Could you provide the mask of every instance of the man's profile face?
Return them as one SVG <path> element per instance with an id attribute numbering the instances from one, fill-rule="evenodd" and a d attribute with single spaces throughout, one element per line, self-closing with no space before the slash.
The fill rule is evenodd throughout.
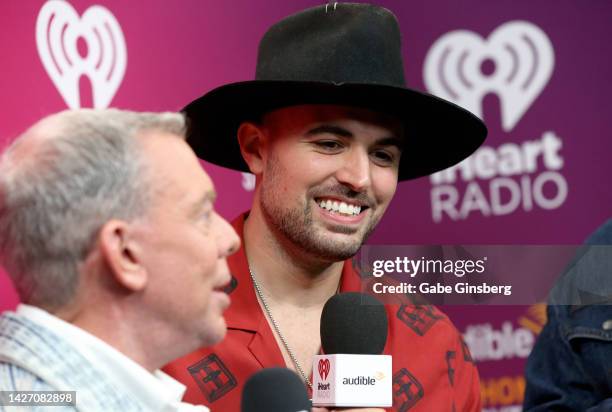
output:
<path id="1" fill-rule="evenodd" d="M 368 110 L 341 106 L 323 105 L 303 105 L 279 109 L 265 115 L 262 123 L 266 141 L 262 156 L 264 164 L 260 190 L 261 207 L 265 217 L 284 239 L 305 252 L 325 261 L 338 261 L 353 256 L 381 218 L 395 193 L 401 150 L 401 126 L 399 121 Z"/>
<path id="2" fill-rule="evenodd" d="M 140 220 L 138 235 L 141 246 L 141 255 L 149 276 L 148 291 L 148 306 L 167 331 L 168 324 L 178 336 L 191 337 L 194 346 L 215 344 L 225 336 L 226 326 L 222 313 L 229 306 L 229 298 L 221 289 L 229 283 L 230 275 L 225 258 L 238 248 L 239 240 L 234 230 L 214 209 L 215 192 L 212 181 L 199 164 L 195 155 L 185 142 L 175 136 L 159 134 L 143 138 L 143 148 L 150 167 L 151 183 L 154 189 L 151 204 L 144 218 Z"/>

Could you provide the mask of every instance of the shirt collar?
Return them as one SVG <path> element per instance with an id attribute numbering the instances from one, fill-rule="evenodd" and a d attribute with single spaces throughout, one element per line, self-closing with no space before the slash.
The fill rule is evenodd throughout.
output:
<path id="1" fill-rule="evenodd" d="M 207 409 L 199 408 L 194 409 L 193 405 L 183 404 L 181 400 L 186 390 L 185 386 L 160 370 L 151 373 L 128 357 L 100 339 L 84 330 L 61 319 L 40 308 L 24 304 L 20 304 L 17 309 L 17 313 L 40 326 L 50 330 L 72 344 L 75 350 L 92 364 L 95 369 L 103 371 L 105 375 L 111 377 L 117 386 L 123 388 L 150 410 L 165 411 L 175 411 L 180 410 L 207 411 Z"/>
<path id="2" fill-rule="evenodd" d="M 224 314 L 228 328 L 247 330 L 254 332 L 258 330 L 262 321 L 265 321 L 261 310 L 253 310 L 260 307 L 257 300 L 250 276 L 248 262 L 245 251 L 244 232 L 244 223 L 249 212 L 245 212 L 236 218 L 232 223 L 233 228 L 240 237 L 241 241 L 241 245 L 239 250 L 227 258 L 229 268 L 233 278 L 232 281 L 234 288 L 230 293 L 232 303 Z"/>

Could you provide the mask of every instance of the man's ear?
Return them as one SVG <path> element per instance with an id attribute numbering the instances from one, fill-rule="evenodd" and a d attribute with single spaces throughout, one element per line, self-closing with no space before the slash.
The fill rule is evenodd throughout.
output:
<path id="1" fill-rule="evenodd" d="M 105 223 L 99 232 L 98 239 L 102 255 L 114 278 L 115 282 L 124 288 L 132 292 L 141 291 L 147 285 L 148 274 L 142 263 L 139 259 L 137 240 L 130 237 L 130 224 L 120 220 L 113 219 Z"/>
<path id="2" fill-rule="evenodd" d="M 251 172 L 255 175 L 260 174 L 263 170 L 263 150 L 265 146 L 265 135 L 262 126 L 251 122 L 245 122 L 240 125 L 237 134 L 240 147 L 241 153 Z"/>

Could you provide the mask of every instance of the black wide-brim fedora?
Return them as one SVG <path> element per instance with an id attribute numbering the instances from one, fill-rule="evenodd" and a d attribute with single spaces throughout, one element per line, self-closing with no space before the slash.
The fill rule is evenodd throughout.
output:
<path id="1" fill-rule="evenodd" d="M 405 84 L 399 26 L 396 18 L 389 10 L 368 4 L 335 3 L 308 9 L 283 19 L 269 29 L 260 42 L 255 80 L 234 83 L 218 87 L 192 102 L 183 109 L 188 119 L 187 141 L 199 157 L 214 164 L 236 170 L 248 172 L 248 167 L 242 158 L 236 134 L 241 123 L 245 121 L 258 121 L 264 113 L 283 107 L 308 104 L 326 104 L 359 107 L 397 117 L 404 125 L 405 139 L 398 175 L 400 181 L 425 176 L 452 166 L 472 154 L 483 142 L 487 133 L 484 123 L 470 112 L 450 102 L 428 94 L 407 88 Z"/>

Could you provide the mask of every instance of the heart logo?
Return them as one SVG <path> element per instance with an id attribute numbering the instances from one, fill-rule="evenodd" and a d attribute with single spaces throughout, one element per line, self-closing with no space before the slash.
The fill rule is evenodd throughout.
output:
<path id="1" fill-rule="evenodd" d="M 485 40 L 475 33 L 467 30 L 452 31 L 444 35 L 433 44 L 426 57 L 424 68 L 424 81 L 430 92 L 453 102 L 467 109 L 482 118 L 482 99 L 489 93 L 495 93 L 499 96 L 502 121 L 502 127 L 506 132 L 511 131 L 549 81 L 554 67 L 554 51 L 551 41 L 541 29 L 533 24 L 525 21 L 511 21 L 500 26 Z"/>
<path id="2" fill-rule="evenodd" d="M 125 40 L 119 23 L 110 11 L 104 7 L 98 5 L 90 6 L 80 18 L 75 10 L 67 1 L 51 0 L 44 4 L 39 13 L 36 24 L 36 40 L 38 52 L 44 68 L 69 107 L 74 109 L 82 106 L 79 89 L 79 81 L 82 75 L 88 77 L 92 88 L 93 107 L 98 108 L 107 108 L 123 80 L 127 64 L 127 54 Z M 80 39 L 86 46 L 86 53 L 83 57 L 76 46 Z"/>
<path id="3" fill-rule="evenodd" d="M 320 359 L 318 363 L 318 368 L 319 374 L 322 380 L 326 380 L 330 370 L 330 363 L 329 359 L 325 358 L 327 359 Z"/>

